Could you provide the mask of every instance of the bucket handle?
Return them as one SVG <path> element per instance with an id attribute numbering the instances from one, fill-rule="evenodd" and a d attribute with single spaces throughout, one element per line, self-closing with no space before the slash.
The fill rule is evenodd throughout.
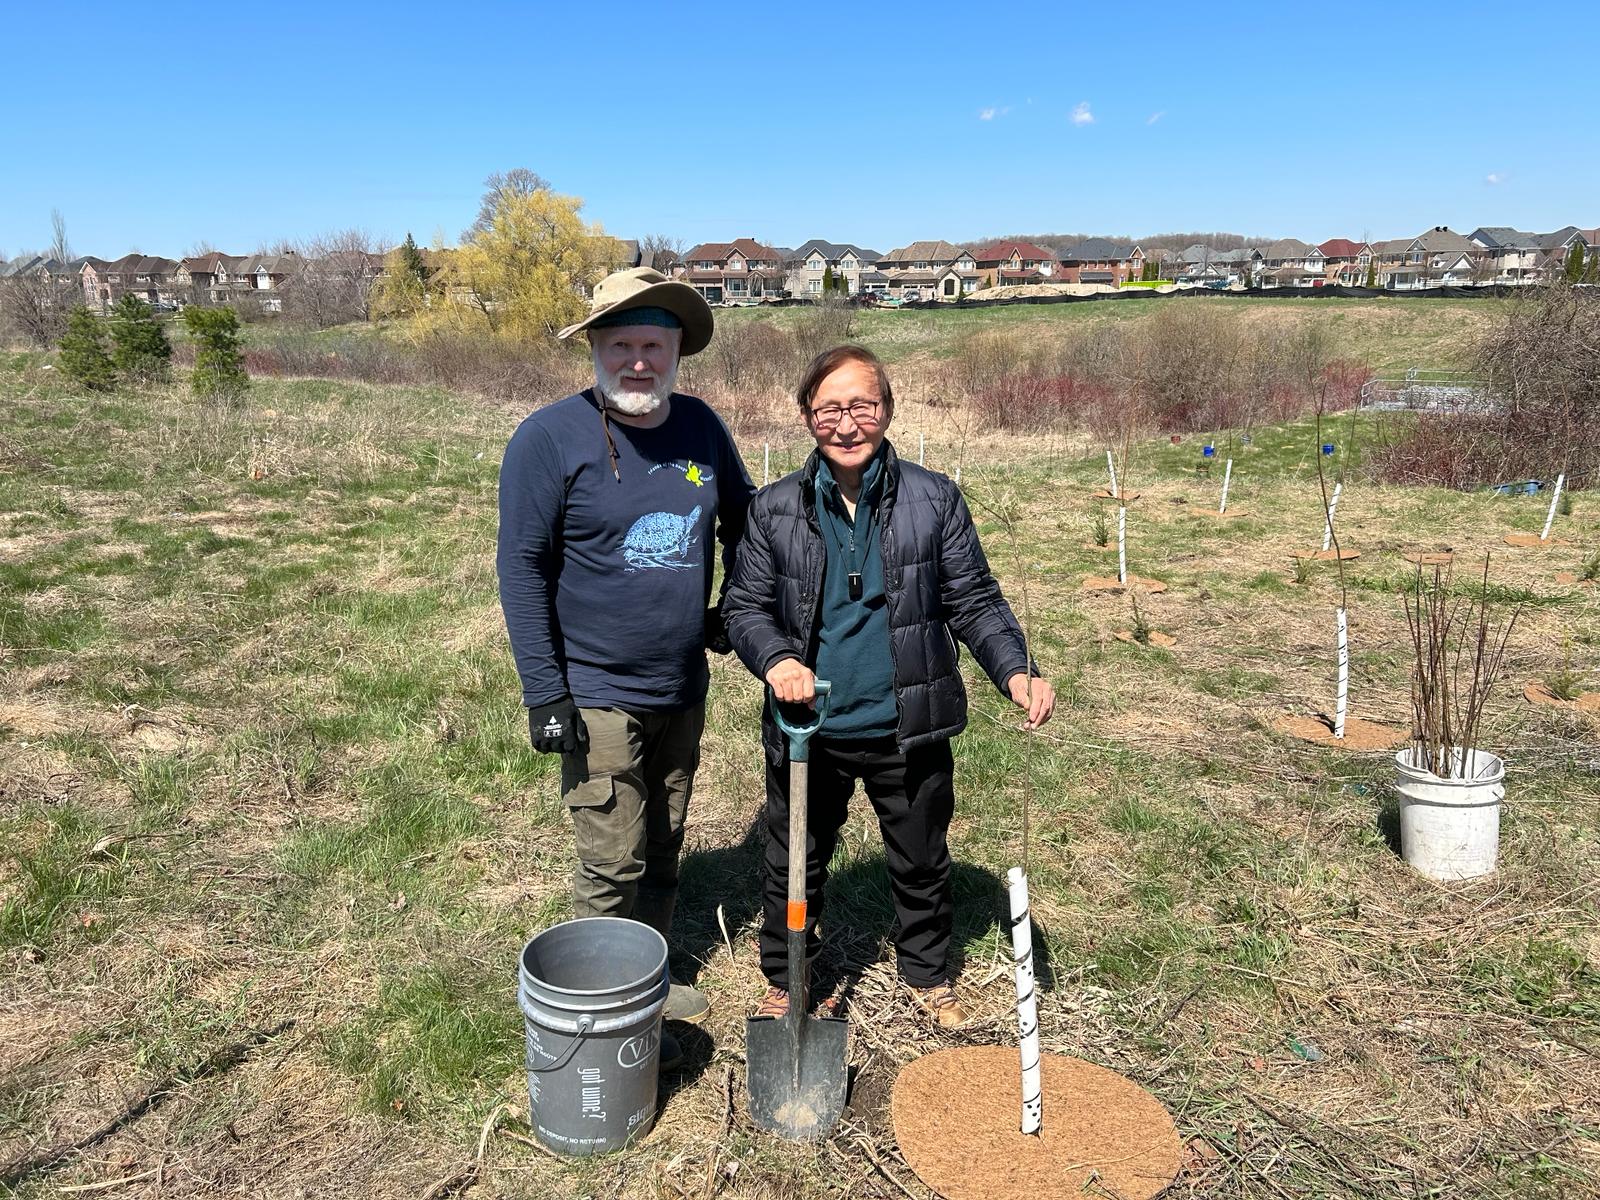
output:
<path id="1" fill-rule="evenodd" d="M 568 1063 L 593 1025 L 593 1017 L 588 1014 L 583 1014 L 576 1019 L 578 1028 L 564 1052 L 554 1061 L 548 1065 L 540 1067 L 529 1066 L 527 1070 L 531 1073 L 545 1073 L 558 1070 Z"/>

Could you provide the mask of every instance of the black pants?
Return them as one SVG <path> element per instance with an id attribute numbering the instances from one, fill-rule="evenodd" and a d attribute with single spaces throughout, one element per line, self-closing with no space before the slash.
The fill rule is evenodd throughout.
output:
<path id="1" fill-rule="evenodd" d="M 947 963 L 953 919 L 947 834 L 954 807 L 952 754 L 948 740 L 901 754 L 892 736 L 881 739 L 831 742 L 814 737 L 810 744 L 807 864 L 808 955 L 815 955 L 819 941 L 816 931 L 827 872 L 857 779 L 862 781 L 879 820 L 899 927 L 896 943 L 898 973 L 911 985 L 924 988 L 948 981 Z M 760 936 L 762 970 L 773 985 L 788 988 L 786 917 L 790 767 L 786 757 L 776 764 L 767 756 L 767 841 L 763 924 Z"/>

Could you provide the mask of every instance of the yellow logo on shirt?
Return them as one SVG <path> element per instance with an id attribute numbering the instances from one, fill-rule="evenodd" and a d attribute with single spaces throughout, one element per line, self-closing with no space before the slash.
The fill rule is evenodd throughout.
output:
<path id="1" fill-rule="evenodd" d="M 685 474 L 686 480 L 692 483 L 697 487 L 703 487 L 705 482 L 701 474 L 699 466 L 691 462 L 688 467 Z"/>

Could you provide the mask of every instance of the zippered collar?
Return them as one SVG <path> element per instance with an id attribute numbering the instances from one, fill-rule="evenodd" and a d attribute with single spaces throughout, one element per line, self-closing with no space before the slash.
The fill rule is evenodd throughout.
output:
<path id="1" fill-rule="evenodd" d="M 898 485 L 900 472 L 898 456 L 891 442 L 886 437 L 880 449 L 881 458 L 880 519 L 886 518 L 891 507 Z M 800 481 L 801 505 L 811 527 L 819 532 L 816 510 L 816 479 L 822 460 L 819 450 L 813 450 L 804 464 Z"/>

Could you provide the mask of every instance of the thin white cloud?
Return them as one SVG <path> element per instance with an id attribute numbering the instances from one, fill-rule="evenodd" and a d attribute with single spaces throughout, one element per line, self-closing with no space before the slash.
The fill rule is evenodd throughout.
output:
<path id="1" fill-rule="evenodd" d="M 992 106 L 979 109 L 978 118 L 982 121 L 991 121 L 1001 116 L 1008 114 L 1011 110 L 1011 106 Z"/>
<path id="2" fill-rule="evenodd" d="M 1147 125 L 1153 125 L 1159 121 L 1165 114 L 1164 110 L 1161 110 L 1154 113 L 1147 118 Z"/>
<path id="3" fill-rule="evenodd" d="M 1485 178 L 1485 182 L 1491 186 L 1500 184 L 1506 181 L 1508 177 L 1505 172 L 1491 172 Z"/>
<path id="4" fill-rule="evenodd" d="M 1083 101 L 1076 105 L 1071 114 L 1071 120 L 1074 125 L 1082 126 L 1094 123 L 1095 119 L 1090 109 L 1089 101 Z"/>

